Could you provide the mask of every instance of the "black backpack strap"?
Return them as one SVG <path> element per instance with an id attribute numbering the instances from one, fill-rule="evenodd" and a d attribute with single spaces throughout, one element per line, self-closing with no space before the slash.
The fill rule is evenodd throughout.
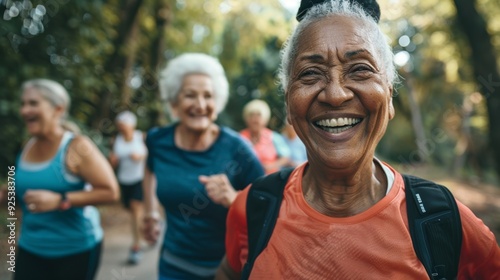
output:
<path id="1" fill-rule="evenodd" d="M 457 277 L 461 249 L 462 237 L 462 229 L 459 211 L 455 199 L 449 190 L 445 187 L 436 183 L 412 176 L 408 175 L 403 175 L 405 183 L 408 218 L 409 227 L 414 249 L 418 258 L 424 266 L 431 280 L 451 280 Z"/>
<path id="2" fill-rule="evenodd" d="M 242 272 L 242 279 L 248 279 L 254 263 L 258 255 L 265 249 L 272 234 L 279 212 L 283 196 L 284 188 L 294 168 L 287 168 L 275 173 L 259 178 L 253 182 L 248 194 L 246 206 L 246 211 L 248 234 L 248 258 Z"/>

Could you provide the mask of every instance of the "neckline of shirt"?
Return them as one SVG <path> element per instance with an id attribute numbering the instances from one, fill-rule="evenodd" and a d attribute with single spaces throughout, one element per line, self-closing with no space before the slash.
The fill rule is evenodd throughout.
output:
<path id="1" fill-rule="evenodd" d="M 304 170 L 308 163 L 306 162 L 299 166 L 292 174 L 289 181 L 288 181 L 286 189 L 291 189 L 291 195 L 294 196 L 297 204 L 304 213 L 308 216 L 323 223 L 330 224 L 334 223 L 347 224 L 355 224 L 371 218 L 379 213 L 384 209 L 389 206 L 391 201 L 397 196 L 401 189 L 400 185 L 403 184 L 402 176 L 397 176 L 397 172 L 374 157 L 374 161 L 381 165 L 387 177 L 388 186 L 386 195 L 383 198 L 368 209 L 355 215 L 348 217 L 333 217 L 322 214 L 310 206 L 305 199 L 302 190 L 302 181 Z"/>
<path id="2" fill-rule="evenodd" d="M 34 171 L 36 170 L 40 170 L 48 166 L 58 155 L 61 151 L 61 148 L 68 142 L 72 135 L 73 134 L 69 131 L 65 131 L 60 141 L 56 152 L 52 157 L 47 160 L 40 162 L 30 162 L 25 160 L 25 156 L 28 150 L 31 149 L 34 143 L 34 139 L 32 138 L 30 139 L 21 153 L 19 162 L 22 168 L 23 168 Z"/>

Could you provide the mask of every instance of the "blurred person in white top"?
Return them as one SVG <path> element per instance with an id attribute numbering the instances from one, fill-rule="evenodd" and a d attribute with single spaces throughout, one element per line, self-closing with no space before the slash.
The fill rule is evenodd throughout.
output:
<path id="1" fill-rule="evenodd" d="M 131 217 L 132 235 L 133 239 L 130 254 L 127 260 L 129 264 L 137 264 L 140 260 L 142 256 L 140 246 L 140 231 L 139 226 L 143 215 L 142 206 L 142 182 L 144 174 L 144 167 L 147 154 L 147 149 L 144 143 L 144 139 L 143 132 L 136 130 L 137 118 L 131 111 L 124 111 L 117 115 L 115 122 L 118 132 L 113 144 L 113 149 L 109 156 L 109 160 L 116 171 L 121 190 L 121 195 L 124 206 L 130 211 Z"/>

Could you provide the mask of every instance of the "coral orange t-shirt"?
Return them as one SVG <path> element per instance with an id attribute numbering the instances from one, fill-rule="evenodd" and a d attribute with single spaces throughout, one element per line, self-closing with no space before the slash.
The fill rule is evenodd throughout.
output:
<path id="1" fill-rule="evenodd" d="M 273 131 L 267 128 L 262 129 L 260 137 L 258 142 L 253 144 L 254 151 L 255 151 L 258 158 L 263 165 L 271 164 L 277 161 L 279 157 L 277 150 L 273 142 Z M 240 134 L 242 137 L 250 141 L 251 140 L 250 129 L 245 129 L 240 132 Z M 278 171 L 278 168 L 271 170 L 266 170 L 266 173 L 269 174 Z"/>
<path id="2" fill-rule="evenodd" d="M 407 225 L 406 200 L 402 176 L 393 169 L 388 166 L 395 173 L 395 181 L 389 193 L 381 200 L 369 209 L 354 216 L 343 218 L 335 218 L 321 214 L 308 205 L 303 196 L 302 189 L 302 178 L 306 163 L 296 168 L 291 175 L 285 188 L 283 201 L 275 228 L 268 245 L 256 260 L 249 279 L 429 279 L 425 269 L 415 254 Z M 463 240 L 458 279 L 500 279 L 500 250 L 491 231 L 463 204 L 458 203 L 463 227 Z M 248 248 L 246 214 L 246 203 L 249 187 L 239 194 L 231 207 L 227 220 L 226 249 L 228 262 L 234 271 L 241 272 L 247 258 Z"/>

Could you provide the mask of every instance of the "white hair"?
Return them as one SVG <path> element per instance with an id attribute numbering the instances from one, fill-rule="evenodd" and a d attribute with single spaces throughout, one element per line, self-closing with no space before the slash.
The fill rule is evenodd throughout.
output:
<path id="1" fill-rule="evenodd" d="M 38 90 L 42 94 L 43 98 L 50 102 L 54 107 L 63 107 L 65 111 L 64 117 L 66 117 L 70 106 L 70 98 L 67 91 L 62 85 L 57 82 L 51 80 L 45 79 L 32 79 L 34 80 L 29 80 L 23 83 L 22 87 L 23 91 L 29 88 L 34 88 Z"/>
<path id="2" fill-rule="evenodd" d="M 285 44 L 281 52 L 281 63 L 278 75 L 281 86 L 286 92 L 290 78 L 291 68 L 297 56 L 297 47 L 299 38 L 303 35 L 304 30 L 312 23 L 332 15 L 345 16 L 358 19 L 364 23 L 369 29 L 367 33 L 370 36 L 375 49 L 382 60 L 382 66 L 385 70 L 388 82 L 392 84 L 397 82 L 398 77 L 393 60 L 393 53 L 387 39 L 375 21 L 359 4 L 351 2 L 347 0 L 331 0 L 321 4 L 314 6 L 309 10 L 304 18 L 299 23 Z"/>
<path id="3" fill-rule="evenodd" d="M 249 102 L 244 106 L 243 111 L 243 118 L 246 120 L 249 115 L 253 113 L 260 113 L 265 123 L 268 123 L 270 118 L 271 111 L 269 106 L 265 101 L 256 99 Z"/>
<path id="4" fill-rule="evenodd" d="M 200 53 L 185 53 L 171 60 L 166 67 L 160 74 L 159 81 L 161 98 L 171 104 L 176 102 L 185 76 L 191 74 L 201 74 L 206 75 L 211 78 L 213 84 L 215 96 L 216 110 L 218 115 L 225 107 L 227 103 L 229 92 L 229 85 L 223 67 L 217 59 L 208 55 Z"/>
<path id="5" fill-rule="evenodd" d="M 137 122 L 137 118 L 136 118 L 135 114 L 129 111 L 123 111 L 116 116 L 116 122 L 120 122 L 135 127 Z"/>
<path id="6" fill-rule="evenodd" d="M 33 88 L 37 90 L 42 96 L 46 100 L 54 107 L 62 107 L 64 111 L 60 121 L 63 128 L 67 130 L 72 131 L 76 133 L 80 133 L 80 129 L 76 124 L 72 122 L 67 120 L 69 110 L 71 101 L 68 93 L 64 87 L 59 83 L 55 81 L 47 79 L 34 79 L 26 81 L 22 85 L 22 89 L 23 91 L 29 88 Z"/>

